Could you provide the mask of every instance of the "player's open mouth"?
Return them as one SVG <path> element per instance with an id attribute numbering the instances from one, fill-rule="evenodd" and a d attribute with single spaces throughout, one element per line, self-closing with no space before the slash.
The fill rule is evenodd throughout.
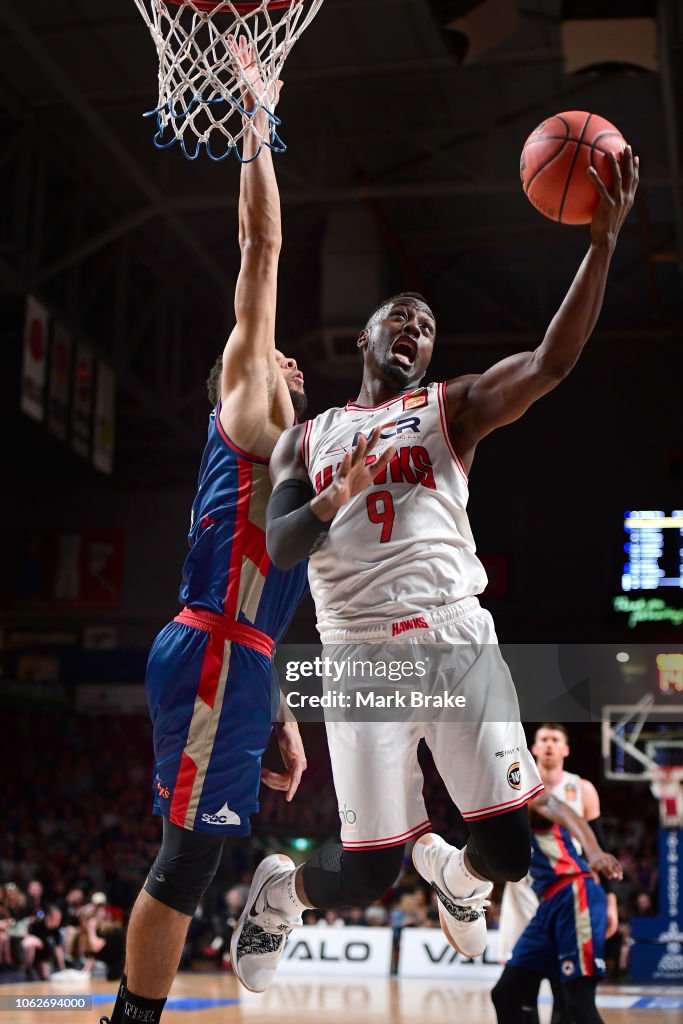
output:
<path id="1" fill-rule="evenodd" d="M 412 339 L 402 334 L 393 344 L 391 348 L 391 353 L 396 357 L 398 361 L 405 365 L 413 365 L 417 354 L 417 343 Z"/>

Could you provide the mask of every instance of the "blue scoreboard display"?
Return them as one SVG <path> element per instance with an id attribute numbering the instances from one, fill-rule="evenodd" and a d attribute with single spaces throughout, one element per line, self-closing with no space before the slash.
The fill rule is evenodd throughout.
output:
<path id="1" fill-rule="evenodd" d="M 644 510 L 630 510 L 625 513 L 623 522 L 624 536 L 624 556 L 621 580 L 621 594 L 613 600 L 615 611 L 628 614 L 628 626 L 634 627 L 643 622 L 664 622 L 678 626 L 683 625 L 683 509 L 670 510 Z"/>

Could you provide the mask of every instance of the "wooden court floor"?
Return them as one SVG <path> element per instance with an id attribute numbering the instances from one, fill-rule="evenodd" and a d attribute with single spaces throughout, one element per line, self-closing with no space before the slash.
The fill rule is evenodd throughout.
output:
<path id="1" fill-rule="evenodd" d="M 257 996 L 243 990 L 231 975 L 186 973 L 177 976 L 163 1021 L 172 1024 L 368 1024 L 490 1024 L 496 1024 L 487 985 L 479 981 L 457 982 L 405 979 L 295 978 L 276 981 L 267 993 Z M 0 986 L 0 1024 L 95 1024 L 113 1005 L 115 986 L 102 980 L 79 982 L 16 984 Z M 606 1024 L 678 1024 L 683 1020 L 683 988 L 645 988 L 604 986 L 600 988 L 599 1007 Z M 13 999 L 40 996 L 92 996 L 93 1004 L 90 1010 L 15 1009 L 11 1006 Z M 551 1006 L 541 990 L 540 1024 L 548 1024 Z"/>

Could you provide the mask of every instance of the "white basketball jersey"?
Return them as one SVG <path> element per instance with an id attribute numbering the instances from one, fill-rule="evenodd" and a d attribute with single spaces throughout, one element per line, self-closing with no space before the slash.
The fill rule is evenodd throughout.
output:
<path id="1" fill-rule="evenodd" d="M 488 580 L 477 554 L 466 511 L 468 488 L 466 472 L 448 436 L 445 384 L 432 384 L 369 409 L 350 402 L 345 408 L 332 408 L 306 424 L 302 447 L 303 458 L 317 494 L 330 484 L 337 468 L 361 432 L 367 437 L 377 425 L 382 427 L 380 440 L 368 459 L 373 461 L 391 444 L 397 449 L 389 465 L 368 488 L 339 510 L 325 540 L 309 561 L 309 579 L 320 630 L 349 627 L 363 623 L 417 616 L 423 611 L 483 592 Z"/>
<path id="2" fill-rule="evenodd" d="M 578 816 L 583 818 L 584 814 L 583 798 L 580 784 L 581 780 L 579 775 L 564 771 L 560 782 L 550 791 L 553 796 L 565 803 L 569 805 Z"/>

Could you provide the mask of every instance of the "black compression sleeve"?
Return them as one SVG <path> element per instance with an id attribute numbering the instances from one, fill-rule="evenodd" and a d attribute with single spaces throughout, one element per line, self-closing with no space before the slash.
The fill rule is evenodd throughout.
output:
<path id="1" fill-rule="evenodd" d="M 603 823 L 600 815 L 587 823 L 594 833 L 601 848 L 606 851 L 607 849 Z M 600 874 L 600 882 L 602 887 L 606 893 L 610 893 L 614 891 L 613 889 L 612 880 Z"/>
<path id="2" fill-rule="evenodd" d="M 271 494 L 266 513 L 266 544 L 268 553 L 273 563 L 279 568 L 285 570 L 290 569 L 310 555 L 325 538 L 332 522 L 323 522 L 311 511 L 310 502 L 315 493 L 310 482 L 296 479 L 289 479 L 278 484 Z"/>

